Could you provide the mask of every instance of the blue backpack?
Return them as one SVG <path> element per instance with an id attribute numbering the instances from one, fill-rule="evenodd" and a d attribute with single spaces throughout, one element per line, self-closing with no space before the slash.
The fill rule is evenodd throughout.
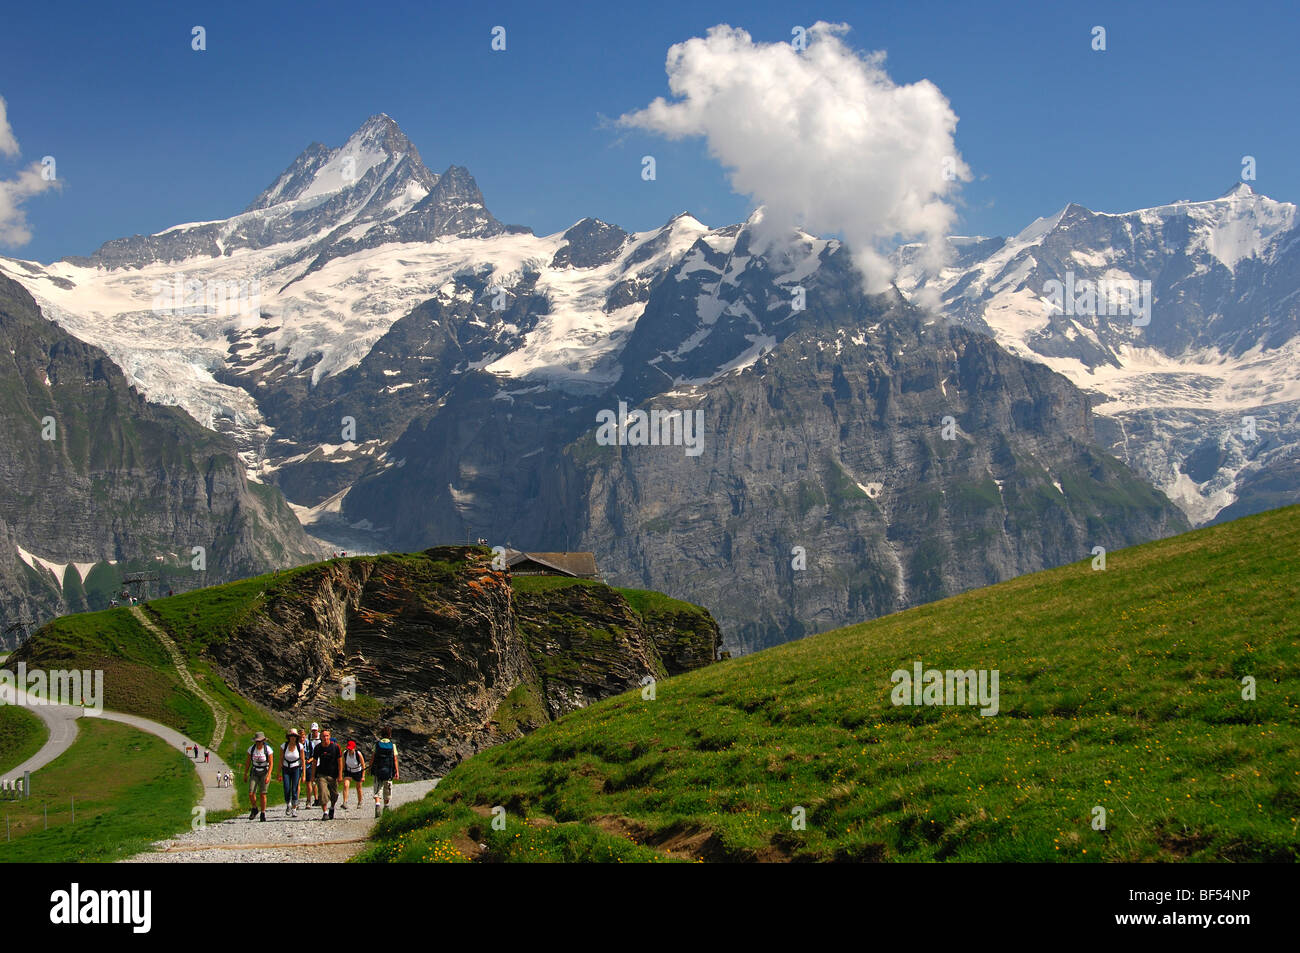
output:
<path id="1" fill-rule="evenodd" d="M 382 739 L 377 742 L 371 766 L 374 776 L 380 780 L 390 780 L 395 776 L 396 761 L 395 746 L 391 739 Z"/>

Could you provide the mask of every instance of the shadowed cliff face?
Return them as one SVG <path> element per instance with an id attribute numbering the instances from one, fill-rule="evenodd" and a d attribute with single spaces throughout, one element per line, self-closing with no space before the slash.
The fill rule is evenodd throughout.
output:
<path id="1" fill-rule="evenodd" d="M 181 410 L 147 402 L 102 350 L 76 339 L 45 318 L 30 295 L 17 283 L 0 275 L 0 623 L 29 617 L 38 623 L 62 613 L 106 606 L 109 589 L 120 589 L 120 572 L 147 568 L 164 574 L 163 588 L 189 589 L 306 561 L 318 552 L 277 490 L 249 482 L 231 441 L 202 427 Z M 57 577 L 45 564 L 36 569 L 18 557 L 19 546 L 57 567 L 81 564 Z M 192 547 L 204 547 L 203 572 L 191 569 Z"/>
<path id="2" fill-rule="evenodd" d="M 472 754 L 602 698 L 640 687 L 644 678 L 660 678 L 712 662 L 719 642 L 718 628 L 705 611 L 661 597 L 638 611 L 621 592 L 601 584 L 547 578 L 512 581 L 508 574 L 492 570 L 490 553 L 472 547 L 439 547 L 419 554 L 360 557 L 334 562 L 298 577 L 254 606 L 227 639 L 207 649 L 223 677 L 237 691 L 304 727 L 313 720 L 332 727 L 338 740 L 355 737 L 366 750 L 383 723 L 392 723 L 406 777 L 437 776 Z"/>
<path id="3" fill-rule="evenodd" d="M 579 490 L 567 496 L 586 504 L 569 522 L 585 528 L 573 548 L 595 550 L 616 583 L 670 591 L 708 608 L 722 621 L 728 644 L 747 652 L 861 619 L 869 619 L 1040 569 L 1087 558 L 1095 544 L 1114 549 L 1187 528 L 1173 504 L 1095 446 L 1087 399 L 1064 379 L 1042 367 L 1015 359 L 986 339 L 960 329 L 885 322 L 870 341 L 839 333 L 804 332 L 761 361 L 761 374 L 745 374 L 702 389 L 684 405 L 700 409 L 705 431 L 703 452 L 692 458 L 679 447 L 600 447 L 590 434 L 568 449 Z"/>
<path id="4" fill-rule="evenodd" d="M 653 291 L 650 330 L 628 342 L 628 373 L 614 396 L 512 391 L 506 401 L 489 375 L 465 375 L 428 420 L 412 425 L 390 454 L 402 463 L 354 487 L 342 504 L 350 520 L 368 520 L 404 548 L 416 548 L 432 538 L 481 537 L 527 549 L 554 547 L 593 551 L 613 583 L 675 593 L 707 609 L 720 621 L 729 649 L 751 651 L 1090 556 L 1093 547 L 1118 548 L 1182 531 L 1188 523 L 1173 504 L 1098 446 L 1087 395 L 1042 365 L 1018 359 L 984 335 L 933 321 L 894 295 L 863 297 L 844 262 L 832 260 L 807 285 L 811 307 L 791 332 L 748 369 L 637 402 L 663 364 L 650 365 L 655 342 L 684 335 L 680 288 Z M 627 396 L 629 406 L 699 412 L 703 444 L 697 456 L 678 446 L 611 446 L 596 442 L 596 414 Z M 694 374 L 711 359 L 672 372 Z"/>

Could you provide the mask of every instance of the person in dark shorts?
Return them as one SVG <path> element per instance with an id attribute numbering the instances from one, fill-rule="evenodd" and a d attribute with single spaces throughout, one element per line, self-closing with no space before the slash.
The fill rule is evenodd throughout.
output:
<path id="1" fill-rule="evenodd" d="M 348 810 L 349 792 L 352 785 L 356 786 L 357 809 L 362 806 L 362 786 L 364 782 L 367 765 L 364 757 L 359 749 L 355 740 L 347 740 L 344 752 L 342 810 Z"/>
<path id="2" fill-rule="evenodd" d="M 321 740 L 314 750 L 315 773 L 317 788 L 317 796 L 323 813 L 321 820 L 333 820 L 334 810 L 338 797 L 338 783 L 342 780 L 343 758 L 341 747 L 332 740 L 329 728 L 323 730 Z"/>
<path id="3" fill-rule="evenodd" d="M 374 788 L 374 810 L 376 819 L 381 816 L 381 792 L 383 800 L 383 810 L 387 809 L 391 795 L 393 782 L 400 777 L 396 745 L 391 739 L 391 727 L 385 724 L 381 729 L 382 737 L 377 741 L 370 763 Z"/>

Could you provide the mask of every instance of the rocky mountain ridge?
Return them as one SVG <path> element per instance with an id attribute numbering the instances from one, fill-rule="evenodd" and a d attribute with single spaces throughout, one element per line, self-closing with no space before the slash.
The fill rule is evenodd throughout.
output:
<path id="1" fill-rule="evenodd" d="M 1074 203 L 1008 239 L 951 239 L 952 264 L 933 275 L 919 268 L 920 248 L 911 245 L 898 251 L 899 287 L 910 295 L 938 299 L 941 312 L 955 323 L 989 334 L 1012 352 L 1054 368 L 1093 396 L 1103 444 L 1176 502 L 1194 523 L 1230 518 L 1300 500 L 1300 314 L 1300 226 L 1295 205 L 1270 199 L 1241 181 L 1215 200 L 1185 201 L 1120 214 L 1096 213 Z M 1128 300 L 1142 304 L 1146 313 L 1129 314 Z"/>
<path id="2" fill-rule="evenodd" d="M 797 232 L 757 250 L 753 237 L 760 210 L 747 222 L 711 229 L 683 212 L 658 229 L 633 234 L 591 217 L 549 237 L 499 224 L 465 170 L 418 177 L 411 148 L 387 117 L 373 117 L 339 150 L 311 147 L 244 213 L 284 223 L 264 233 L 280 240 L 177 250 L 188 258 L 99 268 L 0 261 L 28 285 L 51 316 L 78 335 L 95 335 L 147 393 L 159 394 L 238 442 L 250 478 L 280 487 L 310 531 L 349 551 L 411 549 L 454 538 L 540 549 L 591 549 L 619 582 L 681 592 L 717 613 L 731 648 L 747 649 L 1028 571 L 1180 529 L 1188 520 L 1104 452 L 1099 441 L 1183 501 L 1155 472 L 1172 466 L 1207 471 L 1218 448 L 1171 449 L 1159 432 L 1169 420 L 1094 418 L 1087 405 L 1106 396 L 1090 384 L 1025 369 L 1084 333 L 1077 319 L 1041 348 L 998 357 L 993 324 L 965 321 L 981 338 L 959 335 L 965 311 L 954 306 L 940 319 L 916 302 L 962 296 L 916 277 L 903 250 L 898 294 L 867 297 L 841 243 Z M 597 415 L 621 406 L 703 411 L 707 450 L 685 463 L 665 448 L 593 444 Z M 1086 210 L 1076 209 L 1013 240 L 956 242 L 954 268 L 1008 258 L 996 286 L 1024 279 L 1024 250 L 1054 231 L 1083 235 Z M 178 274 L 205 287 L 244 280 L 262 289 L 257 307 L 231 315 L 208 303 L 177 316 L 152 304 L 150 290 Z M 823 582 L 797 590 L 794 547 L 814 555 Z M 378 211 L 368 196 L 407 180 L 403 201 Z M 1283 462 L 1262 470 L 1279 498 L 1290 492 Z M 1269 212 L 1266 225 L 1280 237 L 1288 223 Z M 1095 375 L 1114 365 L 1099 359 L 1088 367 Z M 360 182 L 341 175 L 350 157 Z M 1096 353 L 1121 354 L 1118 338 Z"/>

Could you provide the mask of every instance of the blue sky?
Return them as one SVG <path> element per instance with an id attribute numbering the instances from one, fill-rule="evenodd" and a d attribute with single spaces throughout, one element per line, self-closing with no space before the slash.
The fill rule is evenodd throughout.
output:
<path id="1" fill-rule="evenodd" d="M 667 142 L 645 132 L 612 129 L 607 121 L 668 93 L 664 64 L 667 48 L 722 22 L 745 28 L 759 41 L 789 40 L 791 26 L 821 20 L 849 23 L 848 42 L 860 51 L 885 50 L 889 75 L 900 84 L 928 78 L 945 93 L 958 117 L 957 144 L 976 177 L 962 189 L 958 232 L 1006 235 L 1072 201 L 1106 212 L 1219 195 L 1239 178 L 1243 154 L 1258 159 L 1256 190 L 1290 202 L 1300 197 L 1300 125 L 1295 120 L 1298 77 L 1295 4 L 937 3 L 916 1 L 894 3 L 765 3 L 539 4 L 317 3 L 9 5 L 0 39 L 0 88 L 22 159 L 0 158 L 0 179 L 47 154 L 56 157 L 62 189 L 25 202 L 32 241 L 0 253 L 44 261 L 91 251 L 106 239 L 238 213 L 312 140 L 336 147 L 369 115 L 385 111 L 396 119 L 435 172 L 454 162 L 472 170 L 495 216 L 548 234 L 590 214 L 634 231 L 657 226 L 684 209 L 713 226 L 742 220 L 750 209 L 699 140 Z M 640 156 L 657 156 L 658 180 L 640 180 Z M 198 23 L 207 29 L 207 51 L 190 50 L 190 29 Z M 490 50 L 491 27 L 507 27 L 507 51 Z M 1090 49 L 1092 26 L 1107 27 L 1107 51 Z"/>

